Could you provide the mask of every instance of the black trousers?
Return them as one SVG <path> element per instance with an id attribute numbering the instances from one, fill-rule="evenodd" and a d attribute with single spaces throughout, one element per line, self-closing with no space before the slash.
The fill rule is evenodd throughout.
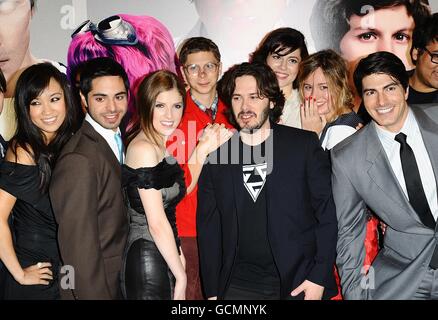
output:
<path id="1" fill-rule="evenodd" d="M 255 290 L 251 289 L 231 283 L 227 290 L 223 300 L 280 300 L 280 292 L 279 288 L 272 288 L 261 290 Z"/>
<path id="2" fill-rule="evenodd" d="M 6 275 L 8 271 L 6 268 L 6 267 L 0 260 L 0 300 L 4 300 L 4 294 L 6 278 Z"/>
<path id="3" fill-rule="evenodd" d="M 124 278 L 125 280 L 122 286 L 124 286 L 125 298 L 131 300 L 170 300 L 173 298 L 174 278 L 167 266 L 166 262 L 160 253 L 154 242 L 148 241 L 144 239 L 140 239 L 133 242 L 129 248 L 127 253 Z"/>
<path id="4" fill-rule="evenodd" d="M 231 283 L 227 290 L 223 300 L 304 300 L 304 294 L 302 293 L 295 297 L 289 295 L 286 297 L 280 298 L 280 288 L 268 288 L 261 290 L 257 290 L 251 289 Z"/>

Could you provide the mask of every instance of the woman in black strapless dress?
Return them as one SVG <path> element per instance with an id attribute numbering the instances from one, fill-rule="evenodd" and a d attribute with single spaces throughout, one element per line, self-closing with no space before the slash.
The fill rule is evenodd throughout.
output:
<path id="1" fill-rule="evenodd" d="M 57 229 L 48 194 L 48 186 L 52 169 L 59 151 L 72 134 L 76 110 L 66 77 L 48 62 L 34 65 L 25 70 L 18 79 L 15 95 L 15 111 L 17 115 L 17 131 L 11 142 L 4 161 L 0 163 L 0 258 L 8 270 L 5 286 L 5 299 L 59 299 L 59 269 L 61 265 L 57 242 Z M 8 222 L 12 210 L 12 229 Z"/>
<path id="2" fill-rule="evenodd" d="M 175 131 L 183 116 L 185 91 L 184 86 L 175 74 L 164 70 L 155 72 L 145 77 L 139 86 L 137 97 L 138 122 L 134 123 L 133 129 L 127 138 L 128 144 L 126 163 L 122 168 L 123 179 L 129 207 L 130 223 L 130 230 L 121 273 L 121 281 L 122 293 L 126 299 L 156 300 L 185 299 L 186 280 L 184 255 L 181 250 L 177 230 L 175 212 L 176 206 L 186 193 L 186 183 L 191 186 L 193 181 L 196 182 L 207 154 L 217 148 L 220 143 L 231 137 L 231 133 L 218 125 L 208 127 L 201 138 L 189 163 L 190 177 L 185 177 L 184 171 L 173 157 L 168 155 L 166 149 L 166 141 Z"/>

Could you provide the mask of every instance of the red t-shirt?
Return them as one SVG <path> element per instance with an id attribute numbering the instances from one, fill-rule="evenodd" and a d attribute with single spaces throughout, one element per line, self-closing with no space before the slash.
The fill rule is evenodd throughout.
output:
<path id="1" fill-rule="evenodd" d="M 186 106 L 184 115 L 174 135 L 169 138 L 167 145 L 169 152 L 177 159 L 185 173 L 185 180 L 186 186 L 190 186 L 191 176 L 187 163 L 198 141 L 197 137 L 202 133 L 202 131 L 211 121 L 208 115 L 198 107 L 191 97 L 190 92 L 186 93 Z M 196 237 L 196 220 L 197 198 L 197 184 L 192 192 L 186 195 L 181 202 L 177 205 L 176 212 L 177 227 L 179 236 L 186 237 Z M 228 128 L 232 128 L 224 114 L 226 107 L 219 99 L 214 123 L 224 124 Z"/>

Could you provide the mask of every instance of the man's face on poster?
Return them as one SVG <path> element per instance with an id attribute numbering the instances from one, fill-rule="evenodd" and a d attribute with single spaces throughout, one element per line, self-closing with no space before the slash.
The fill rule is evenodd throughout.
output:
<path id="1" fill-rule="evenodd" d="M 412 42 L 412 35 L 415 25 L 413 17 L 409 16 L 405 6 L 395 6 L 397 7 L 379 9 L 375 11 L 371 9 L 365 16 L 352 15 L 349 20 L 350 30 L 345 34 L 341 40 L 340 45 L 341 54 L 349 63 L 354 65 L 362 58 L 372 53 L 379 51 L 387 51 L 395 54 L 402 60 L 408 71 L 414 67 L 410 57 L 410 50 Z"/>
<path id="2" fill-rule="evenodd" d="M 229 26 L 235 28 L 232 30 L 246 29 L 250 27 L 256 27 L 266 21 L 271 24 L 273 20 L 279 17 L 282 13 L 286 6 L 287 0 L 274 0 L 267 2 L 264 0 L 254 0 L 250 1 L 244 0 L 195 0 L 195 5 L 201 20 L 206 26 L 208 30 L 220 26 L 225 27 Z"/>
<path id="3" fill-rule="evenodd" d="M 25 60 L 28 59 L 30 36 L 30 22 L 32 14 L 31 6 L 29 0 L 0 0 L 0 67 L 4 74 L 7 81 L 19 69 L 23 67 L 26 62 Z"/>

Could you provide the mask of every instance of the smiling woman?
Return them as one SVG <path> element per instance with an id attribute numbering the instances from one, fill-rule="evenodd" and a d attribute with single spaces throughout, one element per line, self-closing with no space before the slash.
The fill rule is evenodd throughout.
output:
<path id="1" fill-rule="evenodd" d="M 7 81 L 12 77 L 16 70 L 32 64 L 36 62 L 35 58 L 31 54 L 29 49 L 30 35 L 30 21 L 33 14 L 33 9 L 29 0 L 2 0 L 0 3 L 0 18 L 2 22 L 0 26 L 0 37 L 2 45 L 0 48 L 0 66 L 4 74 Z"/>
<path id="2" fill-rule="evenodd" d="M 301 119 L 304 129 L 316 132 L 320 137 L 321 144 L 324 149 L 330 149 L 338 143 L 356 131 L 356 127 L 361 121 L 359 117 L 352 111 L 353 105 L 353 97 L 348 87 L 348 79 L 347 70 L 345 62 L 337 53 L 332 50 L 323 50 L 311 55 L 301 63 L 298 76 L 299 84 L 299 91 L 303 104 L 301 108 Z"/>
<path id="3" fill-rule="evenodd" d="M 132 208 L 130 212 L 130 231 L 123 261 L 121 280 L 121 287 L 124 298 L 138 300 L 157 300 L 184 299 L 187 282 L 185 270 L 185 259 L 180 247 L 175 215 L 176 205 L 183 197 L 186 191 L 183 171 L 175 160 L 164 151 L 167 138 L 176 129 L 183 115 L 185 90 L 183 85 L 174 73 L 165 70 L 152 73 L 144 78 L 139 85 L 137 98 L 138 116 L 128 140 L 126 163 L 122 169 L 127 195 Z"/>
<path id="4" fill-rule="evenodd" d="M 76 110 L 66 77 L 49 63 L 34 64 L 23 72 L 17 82 L 15 97 L 15 112 L 17 116 L 17 131 L 11 142 L 4 161 L 0 165 L 0 257 L 9 271 L 5 286 L 5 299 L 59 299 L 59 281 L 58 274 L 60 263 L 57 240 L 57 227 L 50 203 L 48 191 L 52 170 L 61 149 L 71 136 L 75 127 L 75 114 Z M 8 222 L 11 212 L 15 216 L 12 233 Z M 11 233 L 17 238 L 13 246 Z"/>
<path id="5" fill-rule="evenodd" d="M 55 79 L 50 79 L 48 87 L 43 90 L 40 95 L 35 98 L 30 102 L 29 115 L 32 122 L 34 124 L 41 129 L 46 144 L 53 140 L 57 133 L 57 131 L 65 119 L 66 115 L 66 109 L 63 91 L 59 83 Z"/>
<path id="6" fill-rule="evenodd" d="M 257 62 L 267 64 L 274 71 L 278 81 L 279 86 L 283 93 L 286 100 L 281 118 L 279 123 L 294 127 L 301 128 L 300 111 L 300 101 L 297 88 L 298 86 L 297 76 L 300 62 L 308 56 L 308 52 L 304 36 L 300 31 L 290 28 L 278 28 L 265 35 L 255 51 L 251 55 L 250 62 Z"/>
<path id="7" fill-rule="evenodd" d="M 16 83 L 22 71 L 31 65 L 42 62 L 45 60 L 35 58 L 30 51 L 30 34 L 31 20 L 35 10 L 35 0 L 0 0 L 0 67 L 3 72 L 7 82 L 7 90 L 5 93 L 4 110 L 0 117 L 0 134 L 7 140 L 11 139 L 15 132 L 16 128 L 15 114 L 13 108 L 13 97 Z M 62 71 L 66 68 L 55 62 L 50 62 Z"/>

